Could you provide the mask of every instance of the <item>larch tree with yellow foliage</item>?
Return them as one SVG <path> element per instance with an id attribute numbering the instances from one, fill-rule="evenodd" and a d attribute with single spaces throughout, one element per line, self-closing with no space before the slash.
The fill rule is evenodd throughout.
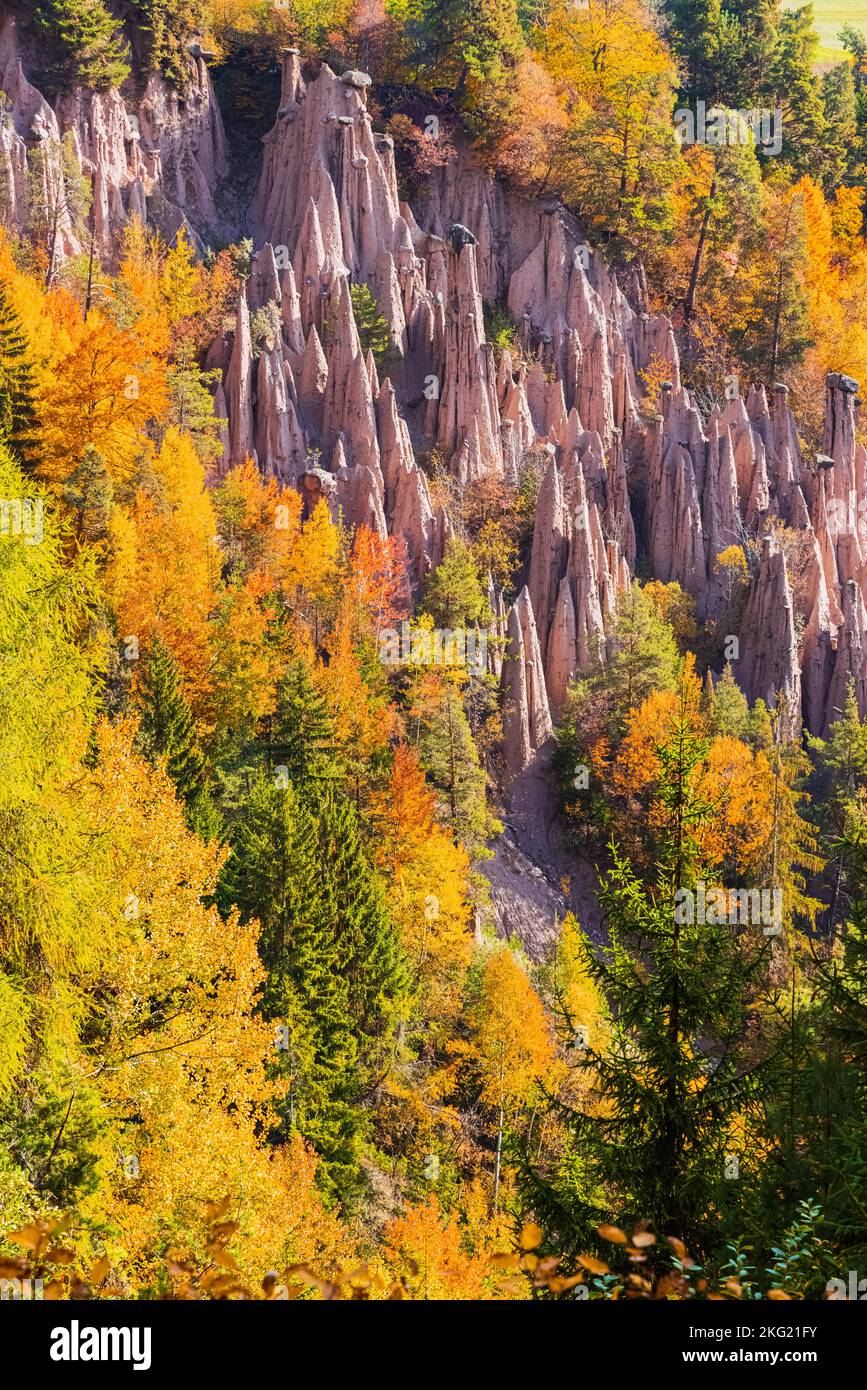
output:
<path id="1" fill-rule="evenodd" d="M 587 0 L 586 4 L 555 3 L 548 6 L 534 42 L 539 60 L 551 77 L 568 114 L 568 125 L 560 141 L 556 177 L 570 205 L 585 223 L 609 234 L 621 250 L 634 254 L 663 232 L 671 221 L 670 192 L 676 173 L 677 150 L 670 118 L 677 78 L 675 65 L 641 0 Z"/>
<path id="2" fill-rule="evenodd" d="M 545 1078 L 549 1079 L 555 1055 L 549 1023 L 541 1001 L 528 977 L 526 970 L 507 947 L 501 946 L 491 952 L 481 965 L 476 994 L 468 1010 L 470 1033 L 468 1042 L 453 1042 L 449 1050 L 465 1060 L 478 1085 L 480 1102 L 496 1114 L 496 1148 L 493 1189 L 493 1203 L 495 1210 L 499 1202 L 504 1132 L 507 1119 L 513 1122 L 534 1091 Z"/>

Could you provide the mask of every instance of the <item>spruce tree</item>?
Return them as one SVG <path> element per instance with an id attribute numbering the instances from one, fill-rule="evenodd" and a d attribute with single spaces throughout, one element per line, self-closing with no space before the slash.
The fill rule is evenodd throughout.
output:
<path id="1" fill-rule="evenodd" d="M 107 536 L 114 503 L 114 491 L 112 479 L 103 456 L 92 446 L 88 444 L 80 462 L 64 480 L 62 493 L 63 501 L 76 515 L 76 530 L 78 538 L 91 543 L 104 540 Z"/>
<path id="2" fill-rule="evenodd" d="M 823 1125 L 813 1137 L 812 1156 L 819 1171 L 813 1183 L 827 1192 L 826 1207 L 829 1227 L 853 1268 L 862 1268 L 867 1254 L 867 1219 L 863 1199 L 867 1177 L 867 819 L 863 797 L 850 803 L 848 821 L 839 847 L 849 866 L 852 898 L 842 939 L 842 952 L 827 959 L 820 969 L 820 989 L 823 1057 L 827 1059 L 829 1104 L 824 1105 Z"/>
<path id="3" fill-rule="evenodd" d="M 316 818 L 299 798 L 295 803 L 294 822 L 289 843 L 292 868 L 288 904 L 292 919 L 284 950 L 287 1016 L 294 1018 L 293 1039 L 297 1041 L 297 1059 L 289 1059 L 296 1077 L 289 1102 L 289 1120 L 310 1141 L 324 1160 L 323 1186 L 350 1201 L 360 1188 L 359 1158 L 366 1117 L 360 1105 L 363 1089 L 363 1051 L 353 1007 L 352 977 L 358 965 L 339 936 L 339 916 L 331 874 L 323 871 L 321 828 Z"/>
<path id="4" fill-rule="evenodd" d="M 296 1130 L 314 1146 L 323 1163 L 320 1179 L 324 1189 L 349 1200 L 359 1185 L 359 1144 L 364 1118 L 359 1103 L 362 1087 L 359 1031 L 353 1013 L 350 978 L 359 968 L 347 941 L 340 941 L 340 916 L 329 864 L 323 860 L 323 844 L 318 817 L 294 786 L 280 787 L 262 770 L 254 781 L 234 837 L 231 855 L 221 876 L 217 897 L 222 912 L 237 906 L 244 920 L 257 919 L 261 925 L 260 954 L 268 974 L 261 1009 L 275 1024 L 275 1066 L 292 1080 L 274 1137 L 281 1138 Z"/>
<path id="5" fill-rule="evenodd" d="M 34 375 L 27 344 L 20 321 L 4 289 L 0 286 L 0 438 L 13 453 L 20 464 L 29 469 L 35 466 L 37 460 L 36 447 L 37 419 L 35 401 L 36 391 Z"/>
<path id="6" fill-rule="evenodd" d="M 372 352 L 378 369 L 388 364 L 397 355 L 387 320 L 381 314 L 376 298 L 366 284 L 353 284 L 350 288 L 350 293 L 356 325 L 363 353 Z"/>
<path id="7" fill-rule="evenodd" d="M 378 881 L 361 845 L 358 814 L 352 801 L 326 786 L 319 796 L 319 855 L 323 873 L 329 888 L 333 913 L 334 939 L 348 985 L 350 1013 L 359 1032 L 369 1038 L 381 1036 L 388 1024 L 392 1005 L 405 983 L 403 964 L 394 929 L 390 921 Z"/>
<path id="8" fill-rule="evenodd" d="M 183 691 L 177 666 L 170 651 L 159 637 L 155 636 L 151 641 L 143 666 L 141 684 L 136 701 L 140 714 L 139 742 L 152 762 L 165 757 L 167 770 L 181 798 L 188 802 L 203 786 L 205 763 L 197 742 L 194 718 Z"/>
<path id="9" fill-rule="evenodd" d="M 867 724 L 860 719 L 854 681 L 849 679 L 843 709 L 835 711 L 838 715 L 825 740 L 807 735 L 807 741 L 815 766 L 811 797 L 831 852 L 828 865 L 830 880 L 829 903 L 824 928 L 832 934 L 845 913 L 850 900 L 847 828 L 852 806 L 867 790 Z"/>
<path id="10" fill-rule="evenodd" d="M 761 927 L 751 925 L 740 930 L 698 909 L 697 884 L 714 880 L 700 853 L 700 833 L 712 823 L 714 811 L 696 787 L 696 772 L 706 748 L 691 730 L 683 702 L 666 743 L 657 750 L 662 769 L 657 793 L 662 823 L 658 830 L 656 880 L 645 885 L 616 846 L 600 895 L 609 943 L 599 950 L 582 937 L 583 964 L 609 1009 L 610 1042 L 604 1051 L 577 1050 L 577 1065 L 593 1075 L 593 1104 L 583 1111 L 554 1104 L 573 1140 L 560 1172 L 545 1178 L 524 1161 L 524 1182 L 557 1250 L 581 1245 L 599 1221 L 652 1221 L 659 1232 L 684 1239 L 691 1254 L 704 1254 L 717 1236 L 712 1211 L 723 1209 L 735 1186 L 725 1181 L 726 1154 L 733 1141 L 735 1122 L 757 1102 L 764 1082 L 761 1065 L 748 1056 L 744 1039 L 747 1012 L 763 957 Z M 736 1191 L 740 1199 L 747 1179 L 745 1162 Z"/>
<path id="11" fill-rule="evenodd" d="M 279 685 L 274 714 L 267 720 L 263 741 L 266 745 L 269 767 L 285 767 L 288 779 L 298 787 L 312 780 L 337 778 L 341 775 L 334 756 L 333 730 L 323 697 L 314 687 L 304 661 L 298 660 L 292 664 Z"/>
<path id="12" fill-rule="evenodd" d="M 748 701 L 735 680 L 731 665 L 727 663 L 719 680 L 714 684 L 708 698 L 706 710 L 710 733 L 715 737 L 723 736 L 747 740 L 749 735 L 750 721 L 750 710 Z"/>
<path id="13" fill-rule="evenodd" d="M 474 859 L 486 857 L 486 842 L 503 827 L 490 813 L 487 801 L 487 779 L 464 707 L 457 682 L 447 672 L 443 678 L 426 673 L 412 686 L 412 700 L 417 715 L 416 734 L 422 765 L 437 793 L 438 811 L 441 819 L 449 824 L 455 837 Z"/>

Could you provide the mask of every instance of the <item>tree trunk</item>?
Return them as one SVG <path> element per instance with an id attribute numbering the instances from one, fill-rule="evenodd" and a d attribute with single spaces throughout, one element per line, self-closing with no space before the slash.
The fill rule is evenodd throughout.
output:
<path id="1" fill-rule="evenodd" d="M 688 322 L 692 316 L 694 310 L 697 286 L 704 249 L 707 237 L 711 213 L 711 205 L 716 189 L 717 178 L 714 174 L 707 200 L 693 262 L 687 294 L 684 304 L 684 321 Z"/>

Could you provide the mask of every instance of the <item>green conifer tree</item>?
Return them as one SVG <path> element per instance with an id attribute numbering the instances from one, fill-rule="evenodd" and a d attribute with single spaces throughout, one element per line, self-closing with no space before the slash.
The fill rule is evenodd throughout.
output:
<path id="1" fill-rule="evenodd" d="M 205 762 L 197 741 L 194 718 L 183 691 L 177 666 L 170 651 L 159 637 L 155 636 L 151 642 L 143 665 L 141 686 L 136 697 L 141 719 L 139 739 L 142 747 L 152 761 L 165 757 L 167 770 L 181 798 L 188 801 L 201 790 L 204 778 Z"/>
<path id="2" fill-rule="evenodd" d="M 112 480 L 103 456 L 91 446 L 87 446 L 80 462 L 64 480 L 62 494 L 64 502 L 76 516 L 76 529 L 79 540 L 94 542 L 106 539 L 114 502 L 114 490 Z"/>
<path id="3" fill-rule="evenodd" d="M 714 911 L 699 910 L 698 884 L 713 881 L 702 860 L 697 832 L 711 823 L 715 812 L 695 788 L 695 771 L 707 750 L 691 731 L 683 701 L 666 743 L 657 750 L 662 767 L 657 793 L 664 817 L 659 838 L 655 881 L 645 885 L 614 844 L 611 865 L 600 894 L 608 931 L 608 944 L 600 951 L 586 938 L 582 943 L 583 963 L 609 1009 L 610 1042 L 603 1052 L 579 1047 L 577 1066 L 593 1073 L 593 1104 L 584 1111 L 555 1105 L 574 1141 L 559 1173 L 545 1180 L 525 1162 L 525 1182 L 558 1250 L 586 1242 L 599 1220 L 652 1221 L 659 1232 L 681 1238 L 693 1254 L 703 1254 L 720 1238 L 712 1212 L 723 1210 L 734 1186 L 726 1183 L 726 1157 L 735 1121 L 755 1106 L 763 1084 L 762 1065 L 747 1053 L 744 1041 L 747 1011 L 764 953 L 761 925 L 748 925 L 738 932 Z M 743 1158 L 737 1192 L 740 1201 L 749 1176 Z"/>
<path id="4" fill-rule="evenodd" d="M 36 391 L 34 375 L 27 344 L 19 319 L 5 291 L 0 286 L 0 438 L 13 453 L 20 464 L 26 468 L 32 468 L 37 461 L 36 446 L 37 418 L 35 402 Z"/>
<path id="5" fill-rule="evenodd" d="M 126 44 L 120 24 L 103 0 L 33 0 L 29 21 L 40 41 L 41 74 L 55 90 L 68 90 L 78 85 L 99 90 L 119 85 L 130 73 Z"/>
<path id="6" fill-rule="evenodd" d="M 443 558 L 428 581 L 422 608 L 432 616 L 439 627 L 449 630 L 482 621 L 489 621 L 488 602 L 482 587 L 481 577 L 470 547 L 459 536 L 448 540 Z"/>
<path id="7" fill-rule="evenodd" d="M 362 847 L 358 815 L 353 802 L 326 786 L 319 795 L 319 856 L 332 898 L 334 918 L 334 938 L 349 988 L 349 1004 L 351 1016 L 360 1033 L 370 1038 L 382 1036 L 392 1015 L 391 1005 L 405 985 L 403 965 L 395 933 L 387 912 L 379 883 Z"/>
<path id="8" fill-rule="evenodd" d="M 312 780 L 340 778 L 340 770 L 334 756 L 333 730 L 323 697 L 314 687 L 304 661 L 298 660 L 291 664 L 278 689 L 274 715 L 267 720 L 263 740 L 266 746 L 269 767 L 285 767 L 288 779 L 298 787 Z"/>
<path id="9" fill-rule="evenodd" d="M 234 837 L 232 855 L 221 876 L 217 899 L 224 912 L 235 903 L 245 919 L 257 918 L 262 928 L 260 951 L 269 976 L 261 1008 L 276 1025 L 276 1063 L 292 1080 L 276 1133 L 283 1136 L 294 1128 L 313 1144 L 323 1161 L 322 1187 L 348 1201 L 358 1192 L 360 1144 L 367 1122 L 361 1102 L 378 1041 L 388 1025 L 388 998 L 395 995 L 402 982 L 397 946 L 371 870 L 361 850 L 351 803 L 334 796 L 330 789 L 310 784 L 308 796 L 291 784 L 281 788 L 263 770 L 255 780 Z"/>
<path id="10" fill-rule="evenodd" d="M 811 1092 L 822 1123 L 813 1129 L 810 1146 L 813 1186 L 826 1191 L 828 1227 L 853 1268 L 860 1268 L 867 1257 L 867 1219 L 863 1199 L 867 1177 L 867 936 L 867 819 L 863 799 L 850 803 L 848 820 L 839 848 L 847 864 L 852 894 L 840 953 L 823 962 L 820 973 L 819 1008 L 819 1047 L 814 1058 Z"/>
<path id="11" fill-rule="evenodd" d="M 380 312 L 376 299 L 367 284 L 353 284 L 350 288 L 350 295 L 356 324 L 363 353 L 372 352 L 378 369 L 384 367 L 397 355 L 387 321 Z"/>
<path id="12" fill-rule="evenodd" d="M 746 740 L 749 734 L 750 710 L 748 701 L 735 680 L 731 665 L 727 662 L 721 678 L 714 684 L 712 702 L 708 710 L 710 731 L 715 736 L 726 736 Z"/>

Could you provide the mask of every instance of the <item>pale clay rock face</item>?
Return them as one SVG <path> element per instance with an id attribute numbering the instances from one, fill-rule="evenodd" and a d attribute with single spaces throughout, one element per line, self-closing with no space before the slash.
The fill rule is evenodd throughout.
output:
<path id="1" fill-rule="evenodd" d="M 504 756 L 510 775 L 526 769 L 550 740 L 573 676 L 610 654 L 619 595 L 630 584 L 639 548 L 657 579 L 678 582 L 695 600 L 697 618 L 724 622 L 729 598 L 717 555 L 777 520 L 806 538 L 794 588 L 786 549 L 771 536 L 763 543 L 744 609 L 734 673 L 749 698 L 780 702 L 786 732 L 826 732 L 853 676 L 862 713 L 867 713 L 865 562 L 867 555 L 867 455 L 856 439 L 857 383 L 838 373 L 828 377 L 823 455 L 806 465 L 785 386 L 745 389 L 704 419 L 681 385 L 677 344 L 668 318 L 646 313 L 647 294 L 640 269 L 624 285 L 585 242 L 569 213 L 554 203 L 534 204 L 482 172 L 465 151 L 432 173 L 414 211 L 399 200 L 392 142 L 371 129 L 365 73 L 334 75 L 327 66 L 307 85 L 297 52 L 284 54 L 279 112 L 264 142 L 262 167 L 251 213 L 256 256 L 239 299 L 233 333 L 214 344 L 207 360 L 224 374 L 214 393 L 223 449 L 213 476 L 252 456 L 266 474 L 300 490 L 308 510 L 324 497 L 335 516 L 405 539 L 412 580 L 418 584 L 442 557 L 450 529 L 415 455 L 434 449 L 459 486 L 492 475 L 517 483 L 528 450 L 545 459 L 526 582 L 510 612 L 491 587 L 492 610 L 506 650 L 490 659 L 504 691 Z M 19 60 L 14 23 L 8 18 L 0 32 L 0 80 L 11 104 L 0 126 L 0 156 L 11 221 L 25 222 L 28 173 L 37 143 L 46 147 L 45 179 L 55 178 L 60 140 L 69 132 L 77 160 L 93 186 L 95 231 L 102 253 L 110 257 L 129 217 L 151 215 L 169 236 L 185 224 L 195 244 L 228 237 L 214 194 L 228 169 L 226 137 L 205 62 L 191 57 L 191 85 L 184 101 L 155 73 L 134 103 L 118 92 L 72 94 L 52 107 L 28 80 Z M 349 284 L 367 284 L 391 333 L 392 353 L 379 367 L 362 347 Z M 504 350 L 498 364 L 485 334 L 485 301 L 505 301 L 529 368 Z M 665 363 L 669 380 L 648 412 L 638 374 L 653 361 Z M 60 221 L 57 255 L 64 258 L 80 251 L 73 227 Z M 270 306 L 271 332 L 254 343 L 251 319 Z"/>

